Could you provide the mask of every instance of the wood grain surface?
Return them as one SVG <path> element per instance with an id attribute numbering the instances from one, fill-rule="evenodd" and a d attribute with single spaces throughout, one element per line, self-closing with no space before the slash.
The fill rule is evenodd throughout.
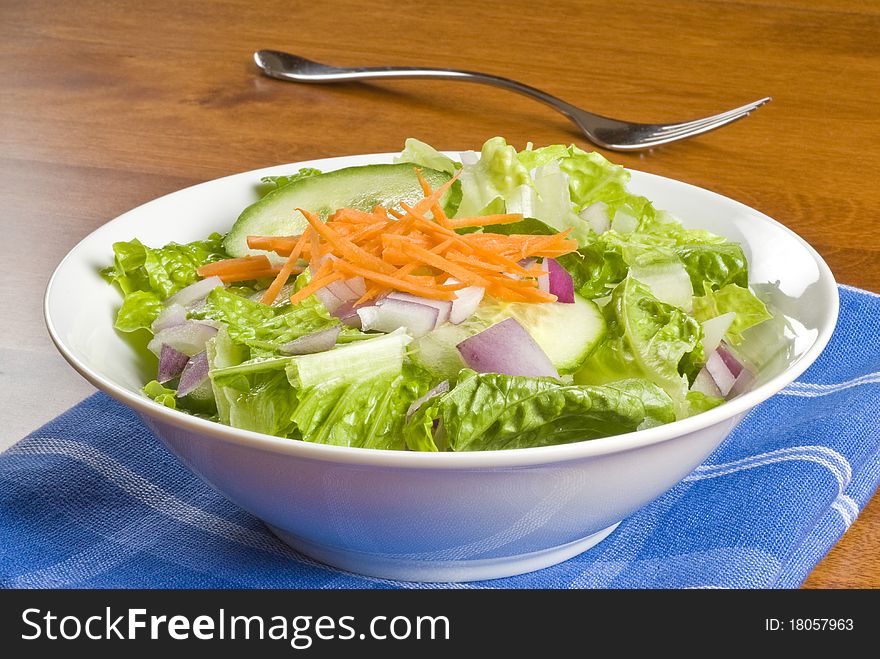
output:
<path id="1" fill-rule="evenodd" d="M 642 121 L 682 120 L 712 114 L 766 95 L 774 100 L 750 118 L 700 138 L 639 154 L 605 154 L 627 166 L 679 179 L 733 197 L 778 219 L 809 241 L 826 259 L 840 282 L 880 291 L 880 240 L 876 237 L 880 192 L 876 154 L 880 151 L 880 4 L 871 1 L 809 0 L 670 1 L 662 3 L 510 0 L 504 3 L 445 2 L 432 8 L 399 2 L 269 0 L 209 2 L 68 0 L 18 2 L 0 0 L 0 219 L 5 269 L 0 281 L 0 447 L 6 446 L 92 391 L 57 355 L 44 330 L 40 305 L 47 278 L 64 254 L 86 234 L 129 208 L 191 184 L 258 167 L 326 156 L 398 150 L 409 135 L 444 149 L 473 148 L 495 134 L 518 146 L 572 141 L 589 148 L 563 116 L 528 99 L 488 87 L 424 81 L 328 86 L 295 85 L 261 77 L 250 59 L 254 49 L 276 48 L 335 64 L 446 66 L 482 70 L 519 79 L 600 114 Z M 805 583 L 809 587 L 880 587 L 880 503 L 875 500 Z"/>

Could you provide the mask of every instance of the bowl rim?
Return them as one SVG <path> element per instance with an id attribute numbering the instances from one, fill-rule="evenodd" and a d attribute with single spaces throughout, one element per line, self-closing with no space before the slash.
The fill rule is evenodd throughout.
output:
<path id="1" fill-rule="evenodd" d="M 119 221 L 146 205 L 176 194 L 245 174 L 258 175 L 266 170 L 353 159 L 373 160 L 388 159 L 398 153 L 373 153 L 341 156 L 269 166 L 228 175 L 182 188 L 135 207 L 101 225 L 77 242 L 59 263 L 48 280 L 43 299 L 44 320 L 51 339 L 65 360 L 91 384 L 140 414 L 211 439 L 301 458 L 345 464 L 414 469 L 444 469 L 479 470 L 542 465 L 620 453 L 676 439 L 735 418 L 768 399 L 800 376 L 819 356 L 832 336 L 839 313 L 839 297 L 836 280 L 827 264 L 814 248 L 791 229 L 754 208 L 713 191 L 672 178 L 628 168 L 629 172 L 716 196 L 785 231 L 809 253 L 817 265 L 831 302 L 823 317 L 814 343 L 784 371 L 753 390 L 706 412 L 656 427 L 613 436 L 553 446 L 466 452 L 423 452 L 324 445 L 278 437 L 253 431 L 239 429 L 169 408 L 116 384 L 78 359 L 62 339 L 52 317 L 50 300 L 55 282 L 68 260 L 72 260 L 79 249 L 110 223 Z M 462 152 L 444 151 L 454 158 Z"/>

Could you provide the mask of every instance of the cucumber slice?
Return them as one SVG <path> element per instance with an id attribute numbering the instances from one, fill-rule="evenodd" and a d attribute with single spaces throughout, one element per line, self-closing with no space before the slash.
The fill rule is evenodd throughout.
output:
<path id="1" fill-rule="evenodd" d="M 466 365 L 456 347 L 461 342 L 488 327 L 488 324 L 470 319 L 464 323 L 457 325 L 448 322 L 412 342 L 409 353 L 410 358 L 419 365 L 433 373 L 439 379 L 449 380 L 455 382 L 458 374 Z"/>
<path id="2" fill-rule="evenodd" d="M 544 351 L 560 374 L 574 372 L 583 364 L 606 333 L 606 323 L 600 308 L 592 301 L 575 294 L 573 303 L 547 303 L 539 304 L 529 303 L 505 302 L 490 298 L 479 306 L 475 315 L 481 320 L 491 325 L 509 317 L 515 318 L 529 333 Z"/>
<path id="3" fill-rule="evenodd" d="M 412 204 L 422 198 L 423 194 L 411 162 L 350 167 L 298 180 L 273 191 L 243 211 L 224 240 L 223 246 L 226 252 L 234 257 L 265 253 L 261 250 L 250 250 L 247 245 L 247 235 L 293 235 L 301 233 L 307 224 L 303 215 L 295 210 L 299 207 L 318 214 L 324 218 L 339 208 L 352 208 L 369 211 L 378 204 L 392 208 L 402 201 Z M 434 189 L 449 180 L 450 174 L 421 167 L 422 175 Z"/>
<path id="4" fill-rule="evenodd" d="M 493 298 L 484 298 L 473 317 L 460 325 L 445 324 L 413 342 L 410 347 L 410 356 L 416 362 L 441 377 L 453 380 L 465 365 L 455 346 L 463 340 L 511 316 L 519 321 L 545 352 L 560 374 L 574 372 L 583 364 L 606 333 L 606 323 L 600 308 L 593 302 L 575 294 L 574 304 L 552 303 L 541 304 L 504 302 Z"/>

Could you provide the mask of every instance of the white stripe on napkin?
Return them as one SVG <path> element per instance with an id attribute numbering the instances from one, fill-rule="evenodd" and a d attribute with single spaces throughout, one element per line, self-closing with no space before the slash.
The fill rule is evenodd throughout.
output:
<path id="1" fill-rule="evenodd" d="M 822 384 L 807 383 L 797 381 L 792 383 L 779 393 L 787 395 L 806 397 L 815 397 L 827 395 L 853 387 L 869 384 L 880 383 L 880 372 L 873 372 L 840 383 Z"/>
<path id="2" fill-rule="evenodd" d="M 848 460 L 838 452 L 828 447 L 813 445 L 801 446 L 784 448 L 751 456 L 727 463 L 699 466 L 683 481 L 690 482 L 714 478 L 762 466 L 789 461 L 806 461 L 815 463 L 825 467 L 831 472 L 838 484 L 838 496 L 831 505 L 842 517 L 848 529 L 860 512 L 856 502 L 844 493 L 852 478 L 852 469 Z"/>
<path id="3" fill-rule="evenodd" d="M 75 460 L 91 468 L 113 484 L 141 503 L 174 520 L 242 545 L 267 552 L 342 575 L 350 574 L 313 560 L 294 551 L 268 532 L 260 533 L 185 502 L 128 468 L 111 456 L 84 443 L 57 438 L 32 438 L 23 446 L 13 446 L 7 452 L 29 455 L 61 455 Z M 69 568 L 68 561 L 77 561 L 76 557 L 71 557 L 67 560 L 40 570 L 38 582 L 49 584 L 57 581 L 52 572 L 68 573 Z M 410 583 L 355 575 L 373 582 L 411 587 Z M 448 584 L 447 587 L 468 588 L 467 584 Z M 37 575 L 21 575 L 29 581 Z M 98 573 L 107 568 L 96 563 L 99 568 Z M 89 576 L 78 574 L 81 580 L 86 580 Z M 31 587 L 39 587 L 41 583 L 30 583 Z"/>

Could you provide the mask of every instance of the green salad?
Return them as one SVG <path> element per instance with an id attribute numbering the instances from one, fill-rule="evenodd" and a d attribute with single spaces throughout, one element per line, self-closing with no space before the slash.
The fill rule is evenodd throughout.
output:
<path id="1" fill-rule="evenodd" d="M 160 404 L 236 427 L 300 441 L 364 448 L 424 451 L 472 451 L 537 447 L 575 442 L 641 430 L 701 413 L 748 389 L 759 366 L 743 357 L 744 332 L 772 317 L 748 284 L 748 263 L 741 247 L 707 231 L 685 228 L 675 217 L 628 190 L 629 172 L 598 154 L 561 144 L 518 151 L 498 136 L 456 162 L 419 140 L 409 139 L 395 163 L 360 166 L 327 172 L 307 168 L 253 182 L 261 197 L 242 212 L 226 234 L 215 233 L 193 243 L 146 246 L 136 239 L 113 244 L 115 260 L 102 274 L 123 293 L 115 328 L 143 339 L 157 372 L 142 393 Z"/>

